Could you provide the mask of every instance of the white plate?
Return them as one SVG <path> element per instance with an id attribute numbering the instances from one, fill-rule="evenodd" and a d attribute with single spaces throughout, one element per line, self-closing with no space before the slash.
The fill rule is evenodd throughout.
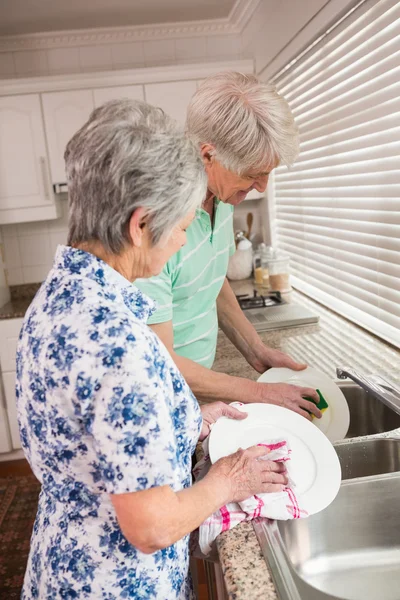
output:
<path id="1" fill-rule="evenodd" d="M 327 437 L 308 420 L 292 411 L 278 406 L 265 404 L 245 404 L 238 409 L 249 414 L 246 419 L 239 421 L 222 417 L 215 423 L 211 430 L 209 442 L 209 454 L 212 463 L 220 458 L 236 452 L 240 448 L 245 448 L 275 439 L 286 440 L 289 444 L 292 451 L 291 458 L 286 464 L 288 472 L 295 485 L 295 490 L 300 506 L 310 514 L 314 514 L 326 508 L 334 499 L 339 491 L 341 480 L 341 468 L 336 452 Z"/>
<path id="2" fill-rule="evenodd" d="M 327 375 L 311 367 L 307 367 L 304 371 L 296 371 L 286 368 L 272 368 L 261 375 L 257 381 L 267 383 L 286 383 L 305 387 L 309 387 L 320 390 L 325 399 L 328 404 L 328 408 L 324 412 L 321 419 L 314 418 L 312 422 L 319 429 L 333 442 L 343 439 L 346 435 L 349 428 L 350 420 L 349 408 L 346 399 L 341 390 Z"/>

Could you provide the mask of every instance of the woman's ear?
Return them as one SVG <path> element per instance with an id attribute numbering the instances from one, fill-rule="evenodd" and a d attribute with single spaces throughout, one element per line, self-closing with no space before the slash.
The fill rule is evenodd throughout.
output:
<path id="1" fill-rule="evenodd" d="M 129 223 L 129 234 L 132 242 L 135 247 L 141 247 L 147 238 L 149 234 L 148 227 L 148 218 L 147 213 L 145 208 L 139 206 L 132 214 Z"/>

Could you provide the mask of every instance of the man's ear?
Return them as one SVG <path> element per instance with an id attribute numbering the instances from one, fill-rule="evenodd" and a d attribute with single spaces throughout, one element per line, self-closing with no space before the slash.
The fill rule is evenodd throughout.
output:
<path id="1" fill-rule="evenodd" d="M 210 144 L 205 143 L 200 145 L 200 151 L 203 161 L 205 168 L 210 167 L 213 162 L 215 158 L 215 150 L 214 146 Z"/>
<path id="2" fill-rule="evenodd" d="M 145 208 L 139 206 L 132 214 L 129 223 L 129 234 L 133 245 L 137 247 L 141 247 L 144 239 L 148 232 L 148 216 Z"/>

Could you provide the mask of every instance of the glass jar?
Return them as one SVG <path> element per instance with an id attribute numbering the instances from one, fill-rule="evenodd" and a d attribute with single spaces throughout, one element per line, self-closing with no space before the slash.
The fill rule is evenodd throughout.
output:
<path id="1" fill-rule="evenodd" d="M 254 254 L 253 262 L 254 284 L 267 288 L 269 287 L 269 274 L 268 261 L 271 255 L 271 248 L 266 246 L 266 244 L 262 243 L 258 246 L 258 250 Z"/>
<path id="2" fill-rule="evenodd" d="M 279 291 L 282 293 L 290 292 L 291 290 L 289 270 L 289 265 L 290 259 L 289 255 L 280 253 L 280 254 L 268 260 L 269 279 L 269 283 L 271 291 Z"/>

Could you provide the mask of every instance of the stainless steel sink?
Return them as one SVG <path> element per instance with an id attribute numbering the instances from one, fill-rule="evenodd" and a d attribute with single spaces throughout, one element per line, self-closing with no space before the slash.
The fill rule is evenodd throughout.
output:
<path id="1" fill-rule="evenodd" d="M 263 553 L 271 569 L 280 600 L 320 600 L 324 599 L 357 600 L 400 600 L 400 473 L 343 482 L 338 495 L 334 502 L 322 512 L 307 519 L 292 521 L 277 521 L 257 520 L 254 525 Z"/>
<path id="2" fill-rule="evenodd" d="M 365 477 L 400 471 L 400 439 L 391 438 L 387 439 L 378 439 L 362 440 L 343 443 L 335 444 L 335 449 L 338 455 L 341 465 L 343 480 Z"/>
<path id="3" fill-rule="evenodd" d="M 400 416 L 374 396 L 353 382 L 339 383 L 339 385 L 347 400 L 350 412 L 350 427 L 346 437 L 350 438 L 363 436 L 386 432 L 394 429 L 400 427 Z"/>

